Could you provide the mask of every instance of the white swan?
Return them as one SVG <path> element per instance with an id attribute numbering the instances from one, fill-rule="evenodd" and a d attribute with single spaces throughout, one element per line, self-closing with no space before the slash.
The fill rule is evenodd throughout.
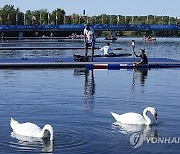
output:
<path id="1" fill-rule="evenodd" d="M 10 125 L 15 134 L 16 134 L 29 137 L 42 138 L 47 138 L 49 133 L 50 133 L 50 140 L 53 140 L 54 139 L 53 130 L 52 126 L 48 124 L 47 124 L 42 128 L 44 129 L 42 129 L 36 125 L 32 123 L 28 122 L 24 123 L 19 123 L 19 122 L 15 120 L 11 117 Z"/>
<path id="2" fill-rule="evenodd" d="M 143 112 L 143 116 L 137 113 L 130 112 L 128 113 L 121 114 L 121 115 L 111 112 L 112 116 L 114 117 L 116 121 L 118 121 L 122 123 L 129 124 L 147 125 L 151 125 L 152 124 L 151 120 L 147 115 L 148 110 L 149 111 L 149 113 L 150 111 L 155 118 L 157 123 L 157 110 L 156 112 L 155 108 L 151 107 L 146 107 Z"/>

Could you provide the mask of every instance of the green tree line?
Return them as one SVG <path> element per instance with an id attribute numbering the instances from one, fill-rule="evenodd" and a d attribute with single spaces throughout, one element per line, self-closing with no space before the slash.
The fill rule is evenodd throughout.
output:
<path id="1" fill-rule="evenodd" d="M 0 9 L 0 24 L 3 25 L 9 24 L 12 25 L 22 25 L 39 24 L 37 25 L 44 24 L 83 24 L 87 23 L 92 24 L 180 24 L 180 19 L 176 17 L 164 16 L 157 16 L 153 15 L 143 16 L 131 16 L 113 15 L 109 15 L 103 14 L 95 16 L 90 16 L 80 15 L 75 13 L 71 15 L 66 15 L 66 12 L 62 9 L 58 8 L 52 12 L 48 12 L 47 9 L 42 9 L 33 11 L 29 10 L 28 9 L 25 13 L 21 12 L 19 8 L 15 8 L 14 5 L 6 5 Z"/>
<path id="2" fill-rule="evenodd" d="M 14 5 L 5 5 L 4 7 L 0 8 L 0 25 L 46 25 L 46 24 L 50 25 L 69 24 L 102 24 L 172 24 L 176 25 L 180 24 L 180 19 L 176 17 L 164 16 L 157 16 L 153 15 L 143 16 L 134 16 L 112 15 L 102 14 L 95 16 L 86 16 L 84 12 L 83 15 L 82 15 L 74 13 L 71 15 L 67 15 L 64 9 L 58 8 L 52 11 L 53 12 L 48 12 L 47 9 L 33 10 L 35 11 L 28 10 L 25 12 L 21 12 L 19 8 L 15 8 Z M 126 35 L 131 36 L 141 36 L 145 35 L 164 36 L 180 36 L 180 32 L 169 31 L 165 32 L 160 31 L 152 32 L 139 32 L 141 31 L 125 32 L 120 31 L 116 34 L 120 36 Z M 110 32 L 98 32 L 97 31 L 98 35 L 103 35 L 105 36 L 110 34 Z M 67 31 L 66 34 L 62 33 L 60 34 L 67 35 Z M 68 32 L 69 35 L 72 32 Z"/>

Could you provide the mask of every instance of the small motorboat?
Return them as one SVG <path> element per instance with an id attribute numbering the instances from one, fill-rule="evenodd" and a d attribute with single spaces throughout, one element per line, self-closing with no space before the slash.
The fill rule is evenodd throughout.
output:
<path id="1" fill-rule="evenodd" d="M 149 37 L 151 38 L 148 37 L 143 39 L 145 40 L 143 41 L 148 42 L 155 42 L 156 40 L 156 38 Z"/>

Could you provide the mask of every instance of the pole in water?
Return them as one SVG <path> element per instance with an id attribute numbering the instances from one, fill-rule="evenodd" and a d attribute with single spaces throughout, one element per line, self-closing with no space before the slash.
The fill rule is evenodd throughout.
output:
<path id="1" fill-rule="evenodd" d="M 132 48 L 134 52 L 135 44 L 135 40 L 132 40 Z"/>
<path id="2" fill-rule="evenodd" d="M 134 53 L 135 45 L 135 40 L 132 40 L 132 47 L 133 55 L 132 53 L 133 57 L 134 63 L 135 61 L 135 57 Z"/>

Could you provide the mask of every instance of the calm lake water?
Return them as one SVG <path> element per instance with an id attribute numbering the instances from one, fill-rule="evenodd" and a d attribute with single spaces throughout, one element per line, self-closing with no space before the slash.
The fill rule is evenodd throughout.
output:
<path id="1" fill-rule="evenodd" d="M 113 70 L 92 70 L 68 69 L 0 69 L 0 116 L 1 114 L 0 123 L 1 132 L 0 139 L 0 153 L 41 153 L 45 152 L 56 153 L 152 153 L 179 153 L 180 145 L 180 116 L 179 112 L 180 104 L 179 94 L 180 84 L 180 68 L 169 69 Z M 31 122 L 36 124 L 41 127 L 48 123 L 52 125 L 54 129 L 55 142 L 50 142 L 46 140 L 19 137 L 11 135 L 12 130 L 9 124 L 11 116 L 20 122 Z M 136 42 L 136 49 L 137 53 L 140 48 L 145 48 L 148 57 L 164 57 L 180 59 L 180 38 L 169 39 L 165 38 L 159 38 L 156 42 L 149 44 L 142 42 L 140 38 L 135 38 Z M 135 112 L 142 113 L 143 109 L 148 106 L 155 107 L 158 113 L 158 124 L 149 127 L 127 126 L 116 123 L 115 119 L 111 116 L 111 111 L 121 114 L 127 112 Z M 69 56 L 75 53 L 84 53 L 80 50 L 50 51 L 42 51 L 2 51 L 0 57 L 21 57 L 26 56 L 30 57 L 49 56 Z M 119 41 L 111 43 L 112 47 L 122 47 L 124 52 L 131 51 L 131 38 L 119 38 Z M 132 141 L 133 137 L 137 132 L 143 136 L 144 142 L 140 143 L 134 145 Z M 61 42 L 59 43 L 49 43 L 49 45 L 60 45 L 65 46 L 67 45 L 78 46 L 82 45 L 82 42 Z M 14 43 L 14 45 L 36 45 L 39 43 Z M 103 46 L 105 41 L 98 41 L 97 46 Z M 164 138 L 167 140 L 163 143 L 157 141 Z M 135 139 L 135 144 L 139 141 Z"/>

